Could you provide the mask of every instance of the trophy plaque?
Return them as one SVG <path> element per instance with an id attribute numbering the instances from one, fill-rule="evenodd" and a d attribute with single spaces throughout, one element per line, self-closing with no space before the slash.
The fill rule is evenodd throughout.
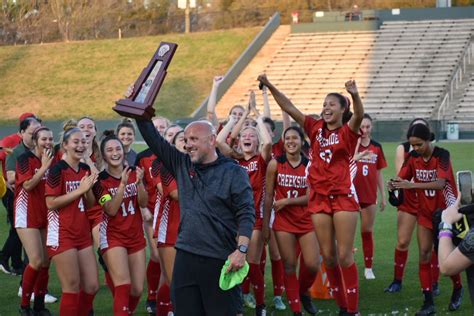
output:
<path id="1" fill-rule="evenodd" d="M 158 48 L 146 68 L 144 68 L 139 77 L 134 84 L 133 92 L 130 97 L 116 101 L 116 106 L 112 109 L 123 116 L 134 118 L 140 118 L 151 119 L 154 115 L 153 105 L 167 73 L 167 69 L 173 57 L 178 45 L 174 43 L 161 42 Z"/>

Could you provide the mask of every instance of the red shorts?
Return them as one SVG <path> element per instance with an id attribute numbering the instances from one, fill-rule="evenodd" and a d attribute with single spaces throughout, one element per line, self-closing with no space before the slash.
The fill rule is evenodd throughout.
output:
<path id="1" fill-rule="evenodd" d="M 87 210 L 86 211 L 87 218 L 88 218 L 91 229 L 91 230 L 102 222 L 103 218 L 103 211 L 101 206 L 100 205 L 96 205 L 91 208 Z"/>
<path id="2" fill-rule="evenodd" d="M 432 219 L 432 214 L 427 212 L 426 212 L 421 211 L 416 214 L 417 218 L 417 222 L 419 226 L 420 225 L 431 230 L 433 230 Z"/>
<path id="3" fill-rule="evenodd" d="M 304 216 L 292 216 L 291 212 L 289 212 L 285 209 L 283 209 L 275 213 L 275 219 L 273 223 L 272 229 L 275 231 L 279 231 L 291 233 L 296 234 L 305 234 L 309 232 L 314 231 L 314 227 L 312 222 L 310 213 L 306 212 Z"/>
<path id="4" fill-rule="evenodd" d="M 257 230 L 262 231 L 263 225 L 263 218 L 256 218 L 255 224 L 253 228 L 253 230 Z"/>
<path id="5" fill-rule="evenodd" d="M 353 194 L 342 195 L 325 195 L 319 194 L 311 190 L 309 199 L 308 204 L 308 211 L 312 213 L 326 213 L 332 215 L 336 212 L 341 211 L 348 211 L 357 212 L 360 208 Z"/>
<path id="6" fill-rule="evenodd" d="M 47 250 L 49 258 L 51 258 L 61 253 L 74 248 L 78 250 L 79 251 L 86 248 L 90 246 L 92 246 L 92 240 L 91 236 L 88 236 L 88 238 L 80 238 L 83 240 L 75 240 L 68 238 L 61 238 L 59 241 L 59 245 L 57 246 L 47 246 Z"/>
<path id="7" fill-rule="evenodd" d="M 363 209 L 364 209 L 372 205 L 374 205 L 374 203 L 369 203 L 359 202 L 360 208 Z"/>
<path id="8" fill-rule="evenodd" d="M 121 247 L 126 249 L 127 250 L 127 254 L 130 255 L 139 251 L 140 251 L 146 247 L 146 243 L 145 238 L 141 238 L 137 240 L 130 239 L 132 240 L 125 242 L 124 242 L 120 240 L 112 239 L 108 240 L 108 245 L 103 247 L 103 245 L 101 245 L 100 251 L 102 255 L 108 250 L 115 247 Z"/>
<path id="9" fill-rule="evenodd" d="M 160 222 L 157 231 L 156 229 L 157 246 L 159 248 L 166 247 L 170 247 L 175 246 L 178 234 L 179 221 L 176 223 L 171 222 L 167 223 L 166 224 L 164 221 Z"/>
<path id="10" fill-rule="evenodd" d="M 14 216 L 14 228 L 27 228 L 42 229 L 46 229 L 48 225 L 47 214 L 47 210 L 44 211 L 34 210 L 24 207 L 15 207 Z"/>

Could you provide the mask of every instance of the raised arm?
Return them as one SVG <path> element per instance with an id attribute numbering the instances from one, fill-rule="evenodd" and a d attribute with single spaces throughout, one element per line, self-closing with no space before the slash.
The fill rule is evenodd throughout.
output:
<path id="1" fill-rule="evenodd" d="M 259 116 L 257 119 L 257 126 L 258 130 L 261 140 L 261 154 L 263 158 L 266 162 L 270 161 L 271 157 L 272 149 L 272 139 L 263 121 L 263 116 Z"/>
<path id="2" fill-rule="evenodd" d="M 268 88 L 272 94 L 275 100 L 282 110 L 288 113 L 300 126 L 304 126 L 305 116 L 302 112 L 297 109 L 290 100 L 273 85 L 267 78 L 266 74 L 262 74 L 256 79 L 262 84 Z"/>
<path id="3" fill-rule="evenodd" d="M 263 115 L 266 117 L 271 118 L 271 113 L 268 96 L 268 89 L 266 86 L 262 86 L 262 90 L 263 104 Z"/>
<path id="4" fill-rule="evenodd" d="M 270 239 L 270 229 L 269 225 L 270 221 L 272 208 L 273 207 L 275 184 L 275 180 L 277 176 L 277 161 L 273 159 L 269 163 L 267 167 L 265 185 L 265 195 L 263 217 L 263 227 L 262 229 L 264 241 L 268 243 Z"/>
<path id="5" fill-rule="evenodd" d="M 217 147 L 222 154 L 228 157 L 230 157 L 232 153 L 232 149 L 227 142 L 227 138 L 228 136 L 235 124 L 235 118 L 231 115 L 230 115 L 227 122 L 222 129 L 218 134 L 216 139 L 216 143 Z"/>
<path id="6" fill-rule="evenodd" d="M 179 151 L 173 146 L 168 143 L 158 132 L 153 124 L 151 120 L 137 119 L 136 122 L 141 134 L 143 138 L 154 154 L 160 158 L 167 169 L 171 171 L 173 175 L 176 175 L 176 171 L 181 163 L 184 162 L 187 156 Z"/>
<path id="7" fill-rule="evenodd" d="M 359 133 L 360 126 L 362 122 L 364 114 L 364 110 L 363 106 L 358 90 L 355 80 L 350 80 L 345 83 L 346 91 L 351 94 L 353 105 L 353 115 L 349 121 L 349 126 L 354 133 Z"/>
<path id="8" fill-rule="evenodd" d="M 217 103 L 217 94 L 220 84 L 224 78 L 223 76 L 215 76 L 213 80 L 213 84 L 209 98 L 207 105 L 207 119 L 211 122 L 213 126 L 217 128 L 218 124 L 219 124 L 215 110 Z"/>

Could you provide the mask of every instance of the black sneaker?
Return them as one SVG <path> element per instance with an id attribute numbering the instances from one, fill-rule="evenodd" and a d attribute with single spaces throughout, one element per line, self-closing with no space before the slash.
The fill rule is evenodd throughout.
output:
<path id="1" fill-rule="evenodd" d="M 31 308 L 29 307 L 23 308 L 25 307 L 20 307 L 19 312 L 21 316 L 34 316 L 34 314 Z"/>
<path id="2" fill-rule="evenodd" d="M 425 316 L 434 315 L 436 314 L 434 304 L 425 302 L 422 307 L 415 315 L 416 316 Z"/>
<path id="3" fill-rule="evenodd" d="M 402 282 L 398 280 L 393 280 L 391 284 L 386 288 L 385 287 L 384 292 L 389 293 L 393 293 L 400 292 L 402 289 Z"/>
<path id="4" fill-rule="evenodd" d="M 338 315 L 341 316 L 345 315 L 346 312 L 347 314 L 347 309 L 343 308 L 340 308 Z"/>
<path id="5" fill-rule="evenodd" d="M 255 310 L 256 312 L 255 316 L 267 316 L 267 313 L 265 304 L 261 304 L 263 305 L 257 305 Z"/>
<path id="6" fill-rule="evenodd" d="M 448 306 L 449 311 L 455 311 L 459 309 L 461 305 L 462 302 L 464 289 L 462 287 L 458 289 L 453 289 L 453 290 L 450 302 Z"/>
<path id="7" fill-rule="evenodd" d="M 147 300 L 145 304 L 146 312 L 150 314 L 151 315 L 156 315 L 157 309 L 156 305 L 156 301 L 154 300 Z"/>
<path id="8" fill-rule="evenodd" d="M 295 312 L 294 311 L 293 316 L 303 316 L 302 312 Z"/>
<path id="9" fill-rule="evenodd" d="M 312 315 L 315 315 L 318 311 L 316 307 L 313 303 L 310 296 L 306 294 L 300 294 L 300 299 L 304 309 L 305 309 L 305 311 Z"/>
<path id="10" fill-rule="evenodd" d="M 433 282 L 432 288 L 432 292 L 434 297 L 436 297 L 440 295 L 440 291 L 439 284 L 438 282 L 434 283 Z"/>
<path id="11" fill-rule="evenodd" d="M 17 276 L 21 276 L 23 274 L 24 268 L 22 267 L 16 268 L 12 267 L 10 270 L 11 274 Z"/>
<path id="12" fill-rule="evenodd" d="M 12 274 L 8 262 L 7 263 L 4 259 L 0 260 L 0 271 L 2 271 L 4 273 L 9 275 Z"/>
<path id="13" fill-rule="evenodd" d="M 52 316 L 52 314 L 48 309 L 44 308 L 45 309 L 37 310 L 33 310 L 33 315 L 36 316 Z"/>

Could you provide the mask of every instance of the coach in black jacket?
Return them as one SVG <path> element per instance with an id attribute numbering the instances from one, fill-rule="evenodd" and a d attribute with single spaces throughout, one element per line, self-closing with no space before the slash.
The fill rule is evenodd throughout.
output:
<path id="1" fill-rule="evenodd" d="M 232 160 L 221 156 L 216 150 L 216 133 L 212 125 L 206 121 L 193 122 L 185 128 L 186 154 L 181 153 L 162 138 L 156 130 L 151 121 L 137 120 L 137 124 L 142 135 L 149 147 L 162 161 L 164 165 L 174 176 L 178 185 L 180 212 L 180 222 L 178 238 L 175 246 L 177 250 L 172 281 L 172 298 L 176 316 L 201 315 L 236 315 L 237 301 L 236 288 L 223 292 L 218 285 L 221 268 L 228 257 L 231 262 L 229 269 L 235 271 L 243 267 L 246 259 L 246 253 L 255 220 L 253 195 L 247 174 L 241 167 Z"/>

